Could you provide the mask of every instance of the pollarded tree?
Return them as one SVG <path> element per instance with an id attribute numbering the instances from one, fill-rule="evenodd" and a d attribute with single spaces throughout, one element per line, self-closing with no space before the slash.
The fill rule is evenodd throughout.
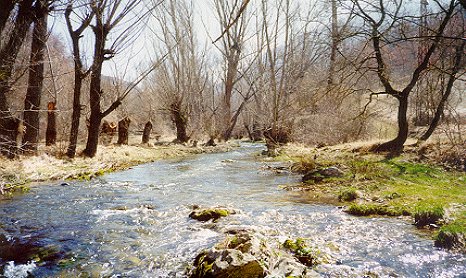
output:
<path id="1" fill-rule="evenodd" d="M 86 156 L 91 157 L 96 156 L 101 120 L 108 115 L 121 105 L 123 99 L 127 96 L 127 92 L 122 94 L 109 106 L 103 111 L 101 105 L 102 96 L 104 93 L 101 87 L 103 63 L 111 59 L 134 39 L 139 35 L 148 12 L 144 8 L 150 8 L 144 4 L 143 0 L 90 0 L 90 10 L 94 15 L 91 25 L 94 36 L 93 59 L 91 68 L 89 97 L 90 101 L 90 112 L 88 134 L 86 147 L 83 152 Z"/>
<path id="2" fill-rule="evenodd" d="M 176 129 L 176 141 L 183 143 L 188 141 L 190 137 L 188 128 L 191 124 L 193 114 L 200 114 L 206 80 L 204 73 L 204 54 L 198 50 L 198 46 L 194 27 L 193 8 L 194 2 L 189 0 L 167 0 L 155 10 L 154 16 L 160 25 L 161 31 L 159 36 L 156 29 L 152 30 L 159 42 L 155 42 L 159 53 L 159 59 L 163 61 L 160 66 L 154 73 L 153 78 L 149 85 L 158 102 L 159 109 L 169 115 Z"/>
<path id="3" fill-rule="evenodd" d="M 235 111 L 232 107 L 232 103 L 235 91 L 235 86 L 241 79 L 243 73 L 240 72 L 240 62 L 246 56 L 244 48 L 246 31 L 249 19 L 245 9 L 249 1 L 238 1 L 214 0 L 214 5 L 222 34 L 219 38 L 222 45 L 218 47 L 224 61 L 224 73 L 222 78 L 223 84 L 223 99 L 221 107 L 222 113 L 221 117 L 223 121 L 222 126 L 223 131 L 221 136 L 225 141 L 229 140 L 236 123 L 245 101 L 237 107 Z"/>
<path id="4" fill-rule="evenodd" d="M 71 38 L 72 42 L 74 66 L 74 76 L 73 99 L 72 113 L 70 134 L 69 143 L 67 151 L 67 156 L 71 158 L 75 157 L 77 144 L 81 112 L 81 91 L 84 79 L 89 75 L 91 69 L 86 69 L 84 66 L 81 55 L 81 50 L 80 41 L 83 36 L 84 31 L 88 28 L 94 16 L 94 11 L 88 8 L 89 3 L 84 2 L 84 1 L 76 3 L 72 1 L 67 6 L 65 12 L 65 16 L 68 32 Z M 73 17 L 79 18 L 80 20 L 77 28 L 73 28 Z"/>
<path id="5" fill-rule="evenodd" d="M 9 103 L 7 99 L 7 93 L 11 90 L 13 70 L 15 62 L 21 46 L 24 40 L 35 15 L 35 10 L 36 0 L 13 1 L 3 0 L 0 3 L 0 33 L 5 41 L 0 47 L 0 150 L 1 154 L 6 155 L 10 157 L 14 157 L 16 152 L 16 141 L 20 125 L 20 121 L 11 113 Z"/>
<path id="6" fill-rule="evenodd" d="M 46 43 L 48 38 L 47 21 L 48 14 L 50 10 L 50 4 L 54 1 L 44 0 L 37 0 L 35 7 L 34 26 L 32 36 L 28 81 L 28 86 L 24 103 L 24 110 L 23 119 L 26 130 L 22 141 L 24 150 L 33 153 L 37 152 L 39 137 L 39 114 L 41 97 L 44 78 L 44 67 L 45 61 Z"/>
<path id="7" fill-rule="evenodd" d="M 357 10 L 356 15 L 363 20 L 363 26 L 361 32 L 372 46 L 372 55 L 368 67 L 369 71 L 375 71 L 379 81 L 383 88 L 381 92 L 375 92 L 371 93 L 371 98 L 376 95 L 387 95 L 393 97 L 397 100 L 397 113 L 398 131 L 397 135 L 394 139 L 384 143 L 375 147 L 373 151 L 382 152 L 387 151 L 396 153 L 403 150 L 403 146 L 408 137 L 409 128 L 407 115 L 409 102 L 409 96 L 419 81 L 423 73 L 427 69 L 432 58 L 442 40 L 442 36 L 456 9 L 458 2 L 454 0 L 446 1 L 434 1 L 437 6 L 437 12 L 435 16 L 440 19 L 438 25 L 432 30 L 428 44 L 427 50 L 422 55 L 414 66 L 406 81 L 400 80 L 393 80 L 392 75 L 393 69 L 391 69 L 387 53 L 391 47 L 419 39 L 418 36 L 411 37 L 398 30 L 403 30 L 403 25 L 407 22 L 412 22 L 414 17 L 410 14 L 409 6 L 401 1 L 379 1 L 351 0 Z"/>

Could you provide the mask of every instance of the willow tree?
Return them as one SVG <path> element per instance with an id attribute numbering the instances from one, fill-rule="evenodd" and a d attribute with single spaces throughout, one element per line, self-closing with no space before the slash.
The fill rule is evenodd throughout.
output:
<path id="1" fill-rule="evenodd" d="M 403 30 L 403 25 L 412 20 L 413 16 L 410 14 L 409 7 L 403 2 L 393 0 L 375 2 L 359 0 L 352 0 L 357 10 L 355 14 L 365 22 L 360 34 L 364 34 L 367 40 L 372 47 L 372 55 L 368 60 L 368 72 L 374 71 L 383 89 L 381 91 L 371 93 L 370 97 L 378 95 L 387 95 L 393 97 L 397 102 L 397 121 L 398 131 L 395 138 L 387 142 L 381 144 L 375 147 L 373 151 L 382 152 L 388 151 L 396 153 L 403 150 L 403 146 L 407 139 L 409 131 L 408 116 L 409 97 L 411 93 L 428 67 L 433 56 L 442 40 L 444 32 L 453 15 L 458 4 L 456 0 L 444 1 L 435 1 L 437 11 L 435 17 L 439 19 L 437 26 L 433 27 L 431 32 L 430 39 L 426 42 L 428 45 L 427 49 L 412 67 L 413 69 L 406 80 L 394 80 L 387 53 L 398 45 L 419 39 L 418 36 L 411 37 L 407 34 L 398 30 Z"/>
<path id="2" fill-rule="evenodd" d="M 90 111 L 89 124 L 87 141 L 85 150 L 83 152 L 85 156 L 92 157 L 96 155 L 99 136 L 100 126 L 102 119 L 119 107 L 127 94 L 126 93 L 119 96 L 106 108 L 102 109 L 101 101 L 104 93 L 101 87 L 103 63 L 113 58 L 138 36 L 143 25 L 147 13 L 143 0 L 90 0 L 90 10 L 94 15 L 91 25 L 94 37 L 93 53 L 90 77 L 89 99 Z"/>
<path id="3" fill-rule="evenodd" d="M 7 95 L 10 91 L 12 87 L 13 78 L 13 70 L 20 48 L 24 41 L 30 26 L 34 18 L 36 1 L 32 0 L 15 1 L 1 0 L 0 3 L 0 32 L 3 42 L 0 46 L 0 150 L 1 154 L 14 158 L 16 151 L 16 143 L 20 121 L 11 113 Z"/>
<path id="4" fill-rule="evenodd" d="M 65 12 L 65 16 L 68 32 L 71 38 L 72 44 L 72 49 L 74 65 L 74 75 L 73 98 L 71 125 L 69 143 L 67 150 L 67 156 L 71 158 L 75 157 L 77 144 L 80 121 L 82 107 L 81 106 L 81 92 L 84 79 L 89 75 L 90 69 L 86 69 L 82 60 L 80 40 L 83 38 L 85 30 L 89 27 L 94 15 L 94 11 L 89 9 L 89 3 L 84 2 L 80 3 L 70 2 L 67 6 Z M 73 19 L 79 19 L 79 23 L 77 27 L 73 27 Z"/>
<path id="5" fill-rule="evenodd" d="M 193 8 L 194 2 L 189 0 L 167 0 L 156 9 L 154 16 L 160 27 L 160 32 L 154 29 L 154 34 L 158 40 L 155 43 L 158 54 L 158 58 L 162 61 L 159 67 L 157 68 L 149 85 L 153 94 L 155 95 L 158 101 L 158 108 L 171 118 L 176 130 L 176 141 L 182 143 L 187 142 L 191 136 L 189 129 L 190 125 L 192 126 L 192 117 L 196 114 L 200 114 L 206 80 L 204 72 L 204 53 L 200 51 L 195 37 L 197 37 L 194 26 Z"/>
<path id="6" fill-rule="evenodd" d="M 44 77 L 44 69 L 46 45 L 48 35 L 47 24 L 47 20 L 50 7 L 50 1 L 46 0 L 37 0 L 35 7 L 34 26 L 32 34 L 32 38 L 29 69 L 28 80 L 28 86 L 24 103 L 24 110 L 23 119 L 26 130 L 22 141 L 24 150 L 33 153 L 37 152 L 39 139 L 39 115 Z"/>

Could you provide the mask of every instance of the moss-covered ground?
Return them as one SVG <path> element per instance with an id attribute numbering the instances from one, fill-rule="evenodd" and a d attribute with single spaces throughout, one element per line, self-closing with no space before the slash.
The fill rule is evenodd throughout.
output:
<path id="1" fill-rule="evenodd" d="M 294 190 L 302 190 L 303 198 L 308 198 L 310 202 L 328 202 L 345 206 L 348 213 L 361 216 L 378 215 L 390 216 L 411 215 L 415 224 L 419 227 L 427 226 L 432 228 L 441 227 L 437 236 L 438 241 L 446 232 L 454 231 L 458 235 L 466 236 L 466 173 L 453 170 L 446 170 L 439 165 L 423 162 L 414 152 L 408 152 L 399 156 L 391 158 L 382 155 L 366 152 L 361 148 L 341 146 L 318 148 L 306 148 L 301 146 L 291 145 L 282 148 L 277 160 L 292 162 L 291 169 L 303 173 L 332 166 L 341 169 L 345 174 L 341 177 L 325 178 L 320 182 L 310 181 L 287 189 Z"/>

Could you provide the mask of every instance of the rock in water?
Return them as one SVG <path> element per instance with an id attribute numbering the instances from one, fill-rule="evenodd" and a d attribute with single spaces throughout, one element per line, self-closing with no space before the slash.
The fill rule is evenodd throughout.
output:
<path id="1" fill-rule="evenodd" d="M 241 252 L 241 251 L 233 249 L 227 249 L 223 250 L 210 250 L 212 251 L 202 253 L 195 258 L 194 269 L 190 277 L 194 278 L 207 277 L 230 278 L 258 278 L 265 277 L 265 270 L 258 260 L 250 254 Z"/>
<path id="2" fill-rule="evenodd" d="M 334 166 L 314 171 L 308 173 L 303 176 L 302 181 L 305 182 L 311 181 L 315 182 L 319 182 L 327 178 L 333 178 L 342 177 L 344 174 L 344 172 L 338 168 Z"/>
<path id="3" fill-rule="evenodd" d="M 218 207 L 214 208 L 209 208 L 205 209 L 195 208 L 189 215 L 190 218 L 203 222 L 210 221 L 208 220 L 216 221 L 222 217 L 225 217 L 231 214 L 233 214 L 236 212 L 232 210 L 227 208 L 221 207 Z"/>
<path id="4" fill-rule="evenodd" d="M 268 277 L 315 277 L 315 272 L 298 260 L 297 254 L 291 252 L 276 241 L 268 241 L 264 235 L 256 231 L 240 230 L 231 230 L 226 231 L 227 237 L 223 242 L 208 250 L 203 251 L 196 257 L 192 268 L 187 274 L 190 278 L 213 277 L 245 278 Z"/>
<path id="5" fill-rule="evenodd" d="M 344 172 L 338 168 L 334 166 L 331 167 L 330 167 L 320 170 L 319 173 L 325 177 L 329 178 L 332 177 L 342 177 L 344 174 Z"/>

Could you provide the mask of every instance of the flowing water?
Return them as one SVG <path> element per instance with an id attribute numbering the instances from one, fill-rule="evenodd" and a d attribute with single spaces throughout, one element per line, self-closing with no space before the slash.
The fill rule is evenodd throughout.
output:
<path id="1" fill-rule="evenodd" d="M 364 218 L 347 215 L 335 206 L 306 203 L 297 192 L 286 192 L 279 186 L 298 182 L 300 177 L 292 174 L 278 174 L 264 168 L 264 163 L 255 159 L 254 155 L 263 149 L 262 145 L 242 144 L 241 148 L 227 153 L 207 154 L 183 159 L 160 161 L 135 167 L 125 171 L 109 174 L 89 182 L 74 182 L 67 186 L 56 184 L 33 187 L 30 192 L 0 203 L 0 234 L 4 238 L 3 242 L 16 242 L 25 248 L 13 252 L 27 252 L 27 248 L 33 246 L 46 247 L 55 251 L 45 262 L 22 261 L 4 247 L 4 254 L 0 253 L 0 273 L 7 277 L 118 277 L 184 277 L 186 268 L 200 250 L 211 247 L 224 237 L 211 226 L 188 218 L 192 205 L 209 206 L 221 205 L 234 208 L 242 212 L 220 220 L 216 225 L 247 226 L 273 231 L 278 238 L 306 238 L 332 256 L 333 263 L 320 265 L 315 270 L 324 277 L 362 277 L 369 275 L 384 277 L 466 277 L 466 256 L 437 249 L 429 237 L 421 234 L 407 221 L 394 218 Z"/>

